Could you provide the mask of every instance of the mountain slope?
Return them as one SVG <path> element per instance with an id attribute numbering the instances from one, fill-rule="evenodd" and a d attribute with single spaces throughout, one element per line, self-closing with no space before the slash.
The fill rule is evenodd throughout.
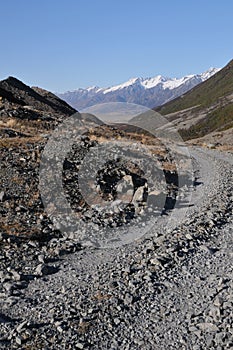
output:
<path id="1" fill-rule="evenodd" d="M 57 125 L 65 118 L 75 113 L 76 111 L 64 101 L 48 91 L 38 88 L 31 88 L 19 80 L 13 77 L 0 81 L 0 138 L 13 138 L 18 136 L 23 137 L 35 136 L 53 129 Z"/>
<path id="2" fill-rule="evenodd" d="M 175 124 L 178 129 L 181 129 L 181 135 L 186 139 L 201 137 L 211 132 L 225 130 L 233 127 L 233 59 L 221 70 L 209 79 L 178 98 L 156 109 L 159 112 L 164 115 Z"/>
<path id="3" fill-rule="evenodd" d="M 56 112 L 63 113 L 68 115 L 72 114 L 76 111 L 71 107 L 64 101 L 63 101 L 53 94 L 42 89 L 36 88 L 33 89 L 14 77 L 8 77 L 7 79 L 0 81 L 0 96 L 4 97 L 10 101 L 10 102 L 14 102 L 21 105 L 26 105 L 42 110 L 50 112 Z M 10 99 L 10 95 L 13 96 L 14 100 Z"/>
<path id="4" fill-rule="evenodd" d="M 179 79 L 175 78 L 167 78 L 160 75 L 152 78 L 134 78 L 122 84 L 107 88 L 92 87 L 85 89 L 78 89 L 74 91 L 70 91 L 57 95 L 78 110 L 81 110 L 94 105 L 102 103 L 115 102 L 125 102 L 139 104 L 151 108 L 165 103 L 183 94 L 195 86 L 206 80 L 219 70 L 215 68 L 212 68 L 202 74 L 185 76 Z"/>
<path id="5" fill-rule="evenodd" d="M 213 103 L 219 98 L 227 95 L 233 92 L 233 59 L 221 70 L 209 79 L 198 86 L 195 87 L 184 95 L 176 99 L 165 104 L 156 110 L 162 112 L 162 114 L 174 113 L 174 112 L 199 105 L 203 107 L 208 107 Z"/>

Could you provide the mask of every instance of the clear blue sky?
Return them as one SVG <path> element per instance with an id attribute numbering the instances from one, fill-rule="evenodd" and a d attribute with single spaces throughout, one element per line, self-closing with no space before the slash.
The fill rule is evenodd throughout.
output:
<path id="1" fill-rule="evenodd" d="M 0 26 L 1 30 L 0 51 L 0 80 L 12 74 L 30 85 L 36 85 L 54 91 L 60 92 L 71 89 L 96 85 L 105 87 L 124 82 L 130 78 L 138 76 L 148 77 L 160 74 L 172 77 L 180 77 L 187 74 L 203 72 L 211 66 L 222 67 L 233 57 L 232 48 L 233 26 L 233 0 L 216 1 L 202 0 L 189 1 L 185 0 L 51 0 L 9 0 L 1 2 L 1 17 Z"/>

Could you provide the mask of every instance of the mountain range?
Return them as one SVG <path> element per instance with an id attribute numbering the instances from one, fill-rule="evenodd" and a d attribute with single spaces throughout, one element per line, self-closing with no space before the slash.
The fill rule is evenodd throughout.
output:
<path id="1" fill-rule="evenodd" d="M 101 95 L 106 96 L 116 94 L 125 93 L 135 89 L 140 86 L 144 86 L 142 91 L 149 91 L 158 88 L 162 95 L 166 90 L 173 91 L 181 90 L 187 88 L 187 83 L 201 78 L 203 80 L 200 84 L 196 85 L 178 97 L 160 106 L 153 108 L 158 112 L 167 118 L 180 133 L 184 140 L 207 138 L 224 144 L 233 145 L 233 140 L 232 136 L 233 128 L 233 60 L 220 70 L 212 69 L 198 76 L 187 77 L 180 79 L 167 80 L 161 77 L 146 79 L 139 78 L 109 89 L 102 89 Z M 38 87 L 30 87 L 14 77 L 9 77 L 0 82 L 0 139 L 10 138 L 13 142 L 14 137 L 32 137 L 49 133 L 60 123 L 66 118 L 78 111 L 56 95 L 48 91 Z M 98 119 L 99 115 L 94 112 L 85 113 L 81 111 L 81 119 L 101 125 L 102 121 Z M 131 98 L 135 98 L 133 91 Z M 157 98 L 161 98 L 159 93 Z"/>
<path id="2" fill-rule="evenodd" d="M 180 78 L 170 78 L 159 75 L 152 78 L 134 78 L 122 84 L 106 88 L 102 88 L 95 86 L 84 89 L 82 88 L 73 91 L 69 91 L 62 93 L 57 93 L 57 96 L 64 100 L 74 108 L 80 110 L 84 110 L 84 109 L 97 104 L 112 102 L 124 102 L 137 104 L 151 108 L 159 106 L 177 97 L 182 95 L 197 85 L 205 81 L 220 70 L 216 68 L 211 68 L 202 74 L 190 75 Z"/>

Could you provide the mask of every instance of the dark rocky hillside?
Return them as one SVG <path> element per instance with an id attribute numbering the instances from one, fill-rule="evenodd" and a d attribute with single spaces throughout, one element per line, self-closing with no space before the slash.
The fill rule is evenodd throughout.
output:
<path id="1" fill-rule="evenodd" d="M 29 106 L 36 109 L 49 112 L 53 112 L 60 113 L 65 115 L 69 115 L 74 113 L 76 110 L 69 106 L 68 104 L 51 93 L 45 90 L 37 88 L 32 88 L 28 86 L 19 80 L 13 77 L 8 77 L 7 79 L 0 81 L 0 96 L 7 99 L 8 101 L 25 106 Z"/>
<path id="2" fill-rule="evenodd" d="M 37 232 L 37 225 L 39 216 L 43 210 L 38 191 L 38 175 L 40 160 L 40 156 L 49 135 L 56 126 L 68 117 L 76 112 L 72 107 L 51 93 L 45 90 L 37 88 L 31 88 L 15 78 L 10 77 L 0 82 L 0 165 L 0 211 L 1 215 L 0 224 L 0 232 L 11 234 L 17 234 L 21 235 L 25 234 L 30 236 Z"/>
<path id="3" fill-rule="evenodd" d="M 38 88 L 32 88 L 24 84 L 24 83 L 13 77 L 0 81 L 0 138 L 2 139 L 20 136 L 31 137 L 39 136 L 45 132 L 47 133 L 53 129 L 65 118 L 75 113 L 77 111 L 74 109 L 65 102 L 46 90 Z"/>

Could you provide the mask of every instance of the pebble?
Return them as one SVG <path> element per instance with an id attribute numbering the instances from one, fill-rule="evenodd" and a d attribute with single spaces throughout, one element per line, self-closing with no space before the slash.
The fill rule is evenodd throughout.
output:
<path id="1" fill-rule="evenodd" d="M 0 193 L 0 202 L 3 202 L 5 194 L 4 190 L 3 192 L 2 190 Z"/>
<path id="2" fill-rule="evenodd" d="M 22 345 L 22 338 L 17 336 L 16 338 L 16 342 L 18 345 Z"/>
<path id="3" fill-rule="evenodd" d="M 25 321 L 21 323 L 17 326 L 16 331 L 19 333 L 24 329 L 28 322 L 29 321 Z"/>
<path id="4" fill-rule="evenodd" d="M 207 322 L 202 322 L 204 323 L 197 323 L 199 324 L 195 325 L 203 331 L 215 332 L 218 331 L 218 327 L 215 325 L 211 323 Z"/>

